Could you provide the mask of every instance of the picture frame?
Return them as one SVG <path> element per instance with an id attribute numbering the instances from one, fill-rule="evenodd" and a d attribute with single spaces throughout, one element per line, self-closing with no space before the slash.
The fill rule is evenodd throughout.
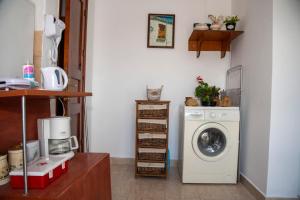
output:
<path id="1" fill-rule="evenodd" d="M 154 14 L 150 13 L 152 14 L 148 14 L 148 26 L 147 43 L 147 47 L 150 48 L 174 48 L 175 38 L 175 15 L 173 14 Z"/>

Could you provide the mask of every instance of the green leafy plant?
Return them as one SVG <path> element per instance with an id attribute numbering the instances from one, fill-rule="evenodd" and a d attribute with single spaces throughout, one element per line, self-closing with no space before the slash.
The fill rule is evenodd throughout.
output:
<path id="1" fill-rule="evenodd" d="M 213 106 L 215 105 L 215 99 L 219 97 L 220 92 L 220 88 L 219 88 L 215 86 L 210 86 L 208 83 L 204 82 L 201 76 L 198 76 L 197 79 L 199 85 L 195 88 L 195 96 L 201 99 L 202 105 Z"/>
<path id="2" fill-rule="evenodd" d="M 227 16 L 224 21 L 224 24 L 235 24 L 240 20 L 238 16 Z"/>

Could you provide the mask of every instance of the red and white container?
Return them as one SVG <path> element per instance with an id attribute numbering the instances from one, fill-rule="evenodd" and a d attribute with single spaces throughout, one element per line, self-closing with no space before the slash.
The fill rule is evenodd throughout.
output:
<path id="1" fill-rule="evenodd" d="M 61 176 L 63 173 L 67 172 L 68 168 L 68 162 L 70 158 L 68 157 L 50 157 L 49 159 L 41 158 L 35 162 L 28 166 L 27 170 L 28 172 L 28 188 L 31 189 L 42 189 L 44 188 Z M 19 188 L 24 188 L 23 171 L 21 168 L 20 170 L 16 170 L 12 171 L 9 173 L 10 177 L 10 181 L 12 188 L 21 189 Z"/>

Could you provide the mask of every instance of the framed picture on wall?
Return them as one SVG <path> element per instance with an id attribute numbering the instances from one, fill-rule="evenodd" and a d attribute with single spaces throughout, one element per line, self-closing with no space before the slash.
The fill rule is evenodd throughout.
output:
<path id="1" fill-rule="evenodd" d="M 147 47 L 150 48 L 174 48 L 175 24 L 175 15 L 171 14 L 149 14 L 148 17 L 148 28 Z"/>

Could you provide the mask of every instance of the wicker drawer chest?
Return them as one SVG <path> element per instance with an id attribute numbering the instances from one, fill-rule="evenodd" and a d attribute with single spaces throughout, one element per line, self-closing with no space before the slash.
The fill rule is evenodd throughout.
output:
<path id="1" fill-rule="evenodd" d="M 169 101 L 158 101 L 136 100 L 136 163 L 136 167 L 135 172 L 136 176 L 155 176 L 166 177 L 167 175 L 168 144 L 169 116 Z"/>

